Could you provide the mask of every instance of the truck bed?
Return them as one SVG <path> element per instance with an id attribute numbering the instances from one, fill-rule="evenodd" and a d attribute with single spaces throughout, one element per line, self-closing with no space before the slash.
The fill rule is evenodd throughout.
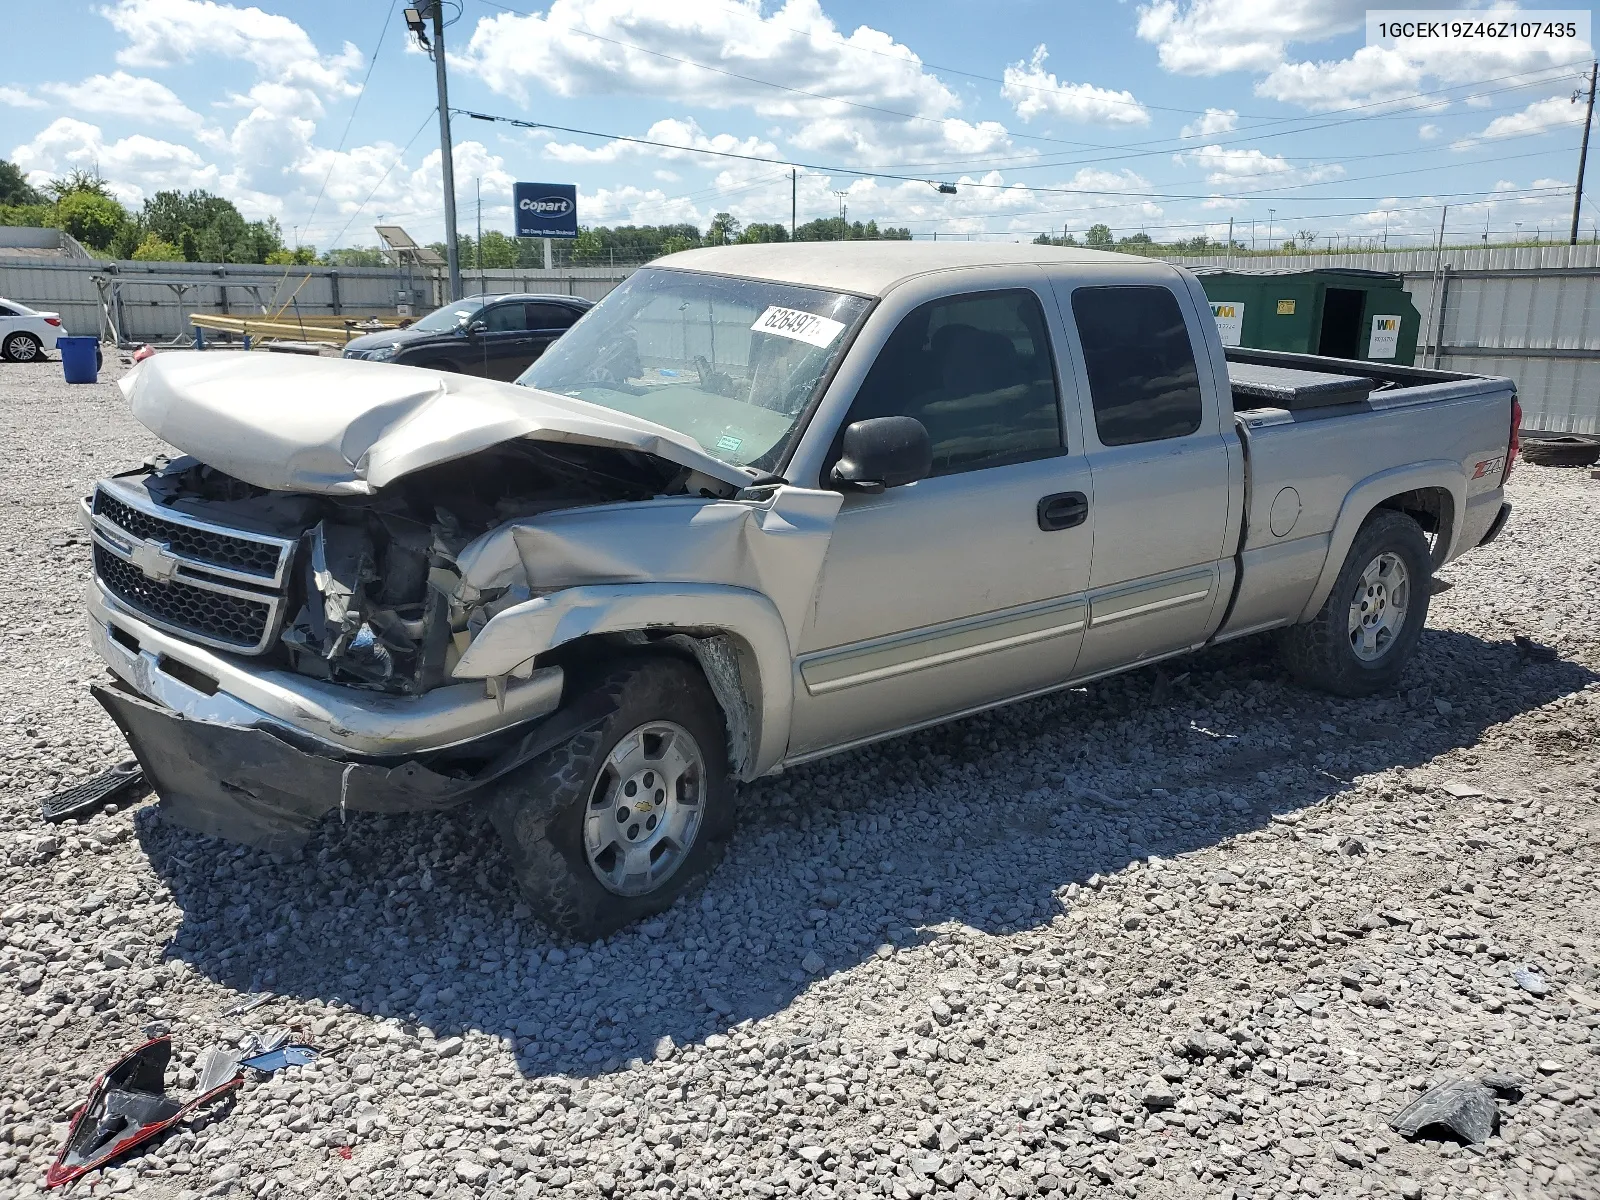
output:
<path id="1" fill-rule="evenodd" d="M 1228 638 L 1289 623 L 1314 594 L 1324 572 L 1341 564 L 1346 549 L 1331 543 L 1341 511 L 1369 487 L 1388 497 L 1383 476 L 1406 470 L 1408 479 L 1429 478 L 1403 506 L 1432 536 L 1436 566 L 1478 545 L 1497 517 L 1516 385 L 1511 379 L 1243 348 L 1226 348 L 1225 357 L 1234 398 L 1235 427 L 1248 459 L 1245 524 L 1237 557 L 1238 591 L 1220 637 Z"/>
<path id="2" fill-rule="evenodd" d="M 1225 353 L 1235 413 L 1274 409 L 1291 412 L 1364 404 L 1374 392 L 1383 393 L 1429 384 L 1475 378 L 1467 375 L 1405 366 L 1227 346 Z"/>

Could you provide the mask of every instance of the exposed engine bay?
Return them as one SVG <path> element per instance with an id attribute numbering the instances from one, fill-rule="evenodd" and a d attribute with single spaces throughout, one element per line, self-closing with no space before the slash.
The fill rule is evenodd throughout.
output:
<path id="1" fill-rule="evenodd" d="M 649 453 L 613 447 L 514 439 L 478 453 L 412 472 L 373 495 L 320 495 L 270 491 L 188 458 L 157 459 L 142 470 L 105 481 L 91 502 L 98 577 L 115 598 L 163 628 L 232 652 L 255 655 L 309 677 L 401 695 L 418 695 L 443 684 L 478 630 L 497 613 L 537 593 L 525 580 L 482 589 L 463 584 L 460 557 L 475 540 L 505 523 L 554 510 L 677 495 L 731 494 L 731 487 Z"/>

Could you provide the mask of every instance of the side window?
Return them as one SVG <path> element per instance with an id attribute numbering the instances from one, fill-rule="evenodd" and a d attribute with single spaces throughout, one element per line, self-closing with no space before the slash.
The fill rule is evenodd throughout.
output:
<path id="1" fill-rule="evenodd" d="M 1116 446 L 1182 437 L 1200 429 L 1202 402 L 1195 356 L 1179 304 L 1169 289 L 1152 286 L 1079 287 L 1072 294 L 1072 308 L 1084 352 L 1097 431 L 1102 445 Z"/>
<path id="2" fill-rule="evenodd" d="M 560 304 L 529 303 L 527 307 L 529 328 L 537 330 L 564 329 L 569 328 L 576 320 L 579 314 L 574 310 Z"/>
<path id="3" fill-rule="evenodd" d="M 1058 391 L 1043 311 L 1036 295 L 1028 289 L 968 294 L 930 302 L 909 313 L 886 342 L 857 394 L 845 424 L 874 417 L 897 415 L 915 416 L 928 429 L 933 449 L 933 475 L 980 469 L 1058 454 L 1063 449 Z"/>
<path id="4" fill-rule="evenodd" d="M 506 332 L 526 330 L 528 328 L 525 305 L 518 303 L 504 303 L 489 307 L 485 312 L 483 317 L 489 332 Z"/>

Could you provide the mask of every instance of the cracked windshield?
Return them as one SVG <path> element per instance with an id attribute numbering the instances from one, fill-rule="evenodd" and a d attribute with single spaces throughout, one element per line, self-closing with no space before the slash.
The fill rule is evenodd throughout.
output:
<path id="1" fill-rule="evenodd" d="M 663 270 L 643 270 L 629 278 L 518 378 L 517 382 L 638 416 L 692 437 L 707 452 L 731 464 L 770 470 L 780 461 L 808 404 L 842 353 L 871 302 L 860 297 L 799 286 Z"/>

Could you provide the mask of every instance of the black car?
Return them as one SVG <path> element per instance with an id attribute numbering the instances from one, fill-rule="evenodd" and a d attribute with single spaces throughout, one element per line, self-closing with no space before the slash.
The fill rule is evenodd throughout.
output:
<path id="1" fill-rule="evenodd" d="M 594 304 L 580 297 L 560 295 L 507 294 L 470 296 L 436 310 L 406 328 L 382 331 L 353 339 L 344 348 L 343 357 L 454 371 L 503 380 L 514 380 Z"/>

